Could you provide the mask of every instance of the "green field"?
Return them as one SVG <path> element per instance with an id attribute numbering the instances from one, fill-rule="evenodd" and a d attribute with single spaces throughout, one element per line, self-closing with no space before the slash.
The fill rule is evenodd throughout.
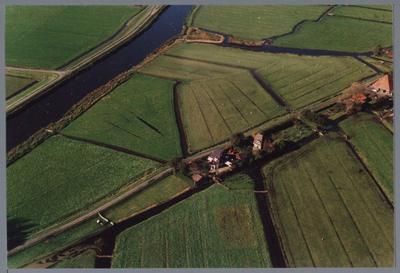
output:
<path id="1" fill-rule="evenodd" d="M 234 133 L 245 130 L 274 117 L 285 113 L 284 109 L 269 95 L 247 70 L 197 61 L 172 57 L 164 55 L 149 66 L 145 68 L 140 72 L 166 77 L 170 77 L 184 82 L 179 88 L 182 110 L 189 140 L 190 150 L 194 151 L 228 139 Z"/>
<path id="2" fill-rule="evenodd" d="M 102 212 L 102 214 L 112 221 L 117 222 L 142 212 L 152 207 L 165 202 L 184 191 L 188 190 L 192 185 L 187 180 L 177 176 L 171 175 L 150 185 L 143 190 L 126 199 Z M 95 223 L 98 218 L 97 215 L 77 225 L 60 233 L 46 239 L 46 240 L 30 246 L 21 251 L 14 254 L 8 257 L 8 268 L 19 268 L 31 263 L 35 260 L 41 257 L 45 257 L 54 252 L 59 251 L 67 247 L 76 243 L 84 238 L 102 230 L 108 226 L 102 227 Z"/>
<path id="3" fill-rule="evenodd" d="M 202 6 L 194 15 L 192 26 L 211 30 L 234 36 L 236 38 L 258 41 L 278 35 L 291 32 L 295 25 L 304 20 L 317 20 L 323 13 L 329 9 L 329 6 L 315 5 L 311 6 L 303 5 L 298 6 L 284 5 L 231 5 L 223 6 L 211 5 Z"/>
<path id="4" fill-rule="evenodd" d="M 199 193 L 161 213 L 125 231 L 118 236 L 114 253 L 116 257 L 112 261 L 112 268 L 168 268 L 229 267 L 241 268 L 254 267 L 271 267 L 271 263 L 267 245 L 254 194 L 250 191 L 229 191 L 217 185 L 213 186 Z"/>
<path id="5" fill-rule="evenodd" d="M 391 201 L 394 202 L 394 149 L 393 136 L 389 130 L 381 123 L 375 115 L 362 114 L 361 116 L 354 116 L 340 123 L 346 134 L 350 136 L 350 139 L 376 179 L 381 185 L 383 189 Z"/>
<path id="6" fill-rule="evenodd" d="M 355 19 L 331 16 L 327 16 L 321 22 L 306 22 L 300 27 L 296 33 L 278 38 L 274 41 L 272 45 L 276 46 L 328 50 L 351 52 L 365 52 L 372 51 L 375 46 L 380 45 L 385 47 L 393 44 L 393 26 L 390 24 L 379 23 Z"/>
<path id="7" fill-rule="evenodd" d="M 104 148 L 55 136 L 49 139 L 13 164 L 7 168 L 7 214 L 10 219 L 17 218 L 24 222 L 30 222 L 33 226 L 30 231 L 40 230 L 72 214 L 89 207 L 95 202 L 107 196 L 141 176 L 147 171 L 160 165 L 152 161 Z"/>
<path id="8" fill-rule="evenodd" d="M 28 86 L 34 83 L 35 81 L 36 80 L 26 78 L 10 76 L 6 75 L 5 80 L 6 84 L 5 89 L 6 87 L 6 98 L 8 98 L 16 93 L 17 93 Z"/>
<path id="9" fill-rule="evenodd" d="M 5 6 L 5 56 L 7 65 L 17 65 L 31 67 L 49 68 L 53 69 L 58 67 L 69 61 L 110 37 L 117 32 L 128 19 L 141 10 L 141 7 L 131 6 L 70 6 L 66 5 L 62 6 L 30 6 Z"/>
<path id="10" fill-rule="evenodd" d="M 188 58 L 188 57 L 215 62 L 241 66 L 255 69 L 262 77 L 292 108 L 296 109 L 301 108 L 314 102 L 333 95 L 348 87 L 352 83 L 375 73 L 371 68 L 365 66 L 353 58 L 349 57 L 319 57 L 301 56 L 285 54 L 280 54 L 260 53 L 249 51 L 226 48 L 213 45 L 197 44 L 183 44 L 177 46 L 170 51 L 170 54 Z"/>
<path id="11" fill-rule="evenodd" d="M 65 260 L 61 262 L 56 264 L 53 268 L 94 268 L 95 266 L 95 259 L 96 251 L 92 249 L 89 249 L 77 255 L 72 256 Z"/>
<path id="12" fill-rule="evenodd" d="M 358 6 L 365 7 L 376 9 L 382 9 L 386 10 L 393 11 L 393 5 L 360 5 Z"/>
<path id="13" fill-rule="evenodd" d="M 360 58 L 366 61 L 379 69 L 385 73 L 392 71 L 393 71 L 393 63 L 387 62 L 380 60 L 375 59 L 370 57 L 364 56 L 360 56 Z"/>
<path id="14" fill-rule="evenodd" d="M 339 6 L 333 10 L 332 14 L 336 15 L 352 17 L 362 19 L 379 21 L 392 23 L 393 21 L 393 15 L 392 11 L 379 10 L 354 6 Z"/>
<path id="15" fill-rule="evenodd" d="M 303 147 L 299 150 L 272 162 L 264 168 L 270 197 L 275 224 L 282 241 L 284 250 L 290 267 L 394 267 L 394 217 L 393 212 L 381 194 L 376 185 L 358 160 L 338 134 L 329 134 Z"/>
<path id="16" fill-rule="evenodd" d="M 173 86 L 176 82 L 136 74 L 129 80 L 118 87 L 65 128 L 62 132 L 64 134 L 97 141 L 113 145 L 167 160 L 172 157 L 181 155 L 180 140 L 175 116 L 173 100 Z"/>

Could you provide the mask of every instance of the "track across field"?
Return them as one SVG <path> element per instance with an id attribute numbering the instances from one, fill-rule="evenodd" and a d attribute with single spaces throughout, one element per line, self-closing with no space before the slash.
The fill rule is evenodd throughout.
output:
<path id="1" fill-rule="evenodd" d="M 301 108 L 311 103 L 333 95 L 341 91 L 349 86 L 353 82 L 375 73 L 372 69 L 366 66 L 355 59 L 350 57 L 322 57 L 300 56 L 285 54 L 275 54 L 260 52 L 255 52 L 229 48 L 212 45 L 198 44 L 179 44 L 167 54 L 181 57 L 198 59 L 206 61 L 251 68 L 255 70 L 293 109 Z"/>
<path id="2" fill-rule="evenodd" d="M 112 262 L 112 268 L 198 268 L 209 268 L 218 267 L 239 268 L 258 267 L 262 268 L 271 267 L 271 262 L 265 237 L 255 197 L 253 191 L 229 191 L 217 185 L 213 186 L 197 194 L 159 214 L 121 233 L 117 238 L 114 253 L 115 257 Z"/>
<path id="3" fill-rule="evenodd" d="M 258 41 L 267 38 L 291 32 L 295 25 L 304 20 L 316 20 L 325 12 L 329 9 L 329 6 L 317 5 L 300 5 L 295 6 L 291 5 L 227 5 L 223 6 L 213 5 L 205 5 L 200 7 L 194 15 L 192 26 L 212 30 L 226 34 L 232 35 L 236 38 Z"/>
<path id="4" fill-rule="evenodd" d="M 179 86 L 179 93 L 182 111 L 189 142 L 190 150 L 195 151 L 212 145 L 228 139 L 234 133 L 246 130 L 264 121 L 285 113 L 284 109 L 264 90 L 247 69 L 243 69 L 186 59 L 176 58 L 165 55 L 160 57 L 149 66 L 144 68 L 141 72 L 163 77 L 173 78 L 184 82 Z"/>
<path id="5" fill-rule="evenodd" d="M 363 166 L 338 134 L 331 133 L 278 160 L 272 162 L 264 168 L 269 192 L 269 200 L 271 204 L 276 227 L 281 238 L 284 250 L 290 267 L 394 267 L 394 216 L 391 207 L 382 196 L 375 183 Z"/>
<path id="6" fill-rule="evenodd" d="M 338 7 L 334 10 L 332 12 L 333 15 L 337 15 L 355 18 L 367 20 L 378 21 L 392 23 L 393 21 L 393 12 L 388 10 L 382 10 L 353 6 L 349 5 L 351 6 L 340 6 Z"/>
<path id="7" fill-rule="evenodd" d="M 378 119 L 375 115 L 362 113 L 362 115 L 352 116 L 339 124 L 350 138 L 351 143 L 353 143 L 358 152 L 372 172 L 376 179 L 382 186 L 383 189 L 391 201 L 394 202 L 394 148 L 393 135 Z"/>
<path id="8" fill-rule="evenodd" d="M 180 140 L 174 112 L 173 95 L 173 86 L 175 82 L 162 79 L 135 74 L 131 79 L 119 86 L 108 95 L 94 105 L 64 129 L 60 133 L 72 136 L 104 143 L 127 149 L 166 160 L 172 157 L 181 155 Z"/>
<path id="9" fill-rule="evenodd" d="M 277 38 L 271 45 L 275 46 L 327 50 L 353 52 L 365 52 L 372 51 L 375 46 L 380 45 L 385 47 L 393 44 L 393 26 L 390 24 L 361 20 L 357 19 L 331 16 L 327 16 L 321 22 L 306 22 L 300 27 L 296 33 L 282 37 Z"/>

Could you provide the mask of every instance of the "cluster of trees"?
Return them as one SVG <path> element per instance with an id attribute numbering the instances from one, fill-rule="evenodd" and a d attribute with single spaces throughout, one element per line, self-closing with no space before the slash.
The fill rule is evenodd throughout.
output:
<path id="1" fill-rule="evenodd" d="M 302 112 L 302 116 L 307 120 L 321 127 L 325 125 L 327 123 L 328 119 L 328 117 L 322 114 L 320 114 L 316 113 L 309 109 L 304 109 Z"/>

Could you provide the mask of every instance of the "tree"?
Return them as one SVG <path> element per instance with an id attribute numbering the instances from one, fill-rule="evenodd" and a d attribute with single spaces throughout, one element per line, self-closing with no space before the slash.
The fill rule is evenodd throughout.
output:
<path id="1" fill-rule="evenodd" d="M 166 163 L 171 167 L 176 168 L 181 161 L 182 161 L 182 157 L 173 157 Z"/>
<path id="2" fill-rule="evenodd" d="M 239 146 L 239 148 L 245 139 L 245 137 L 243 133 L 241 132 L 240 132 L 233 134 L 230 138 L 230 140 L 233 146 L 238 146 Z"/>
<path id="3" fill-rule="evenodd" d="M 361 111 L 361 105 L 356 103 L 353 101 L 350 100 L 346 102 L 346 114 L 348 115 L 352 115 L 357 113 Z"/>
<path id="4" fill-rule="evenodd" d="M 374 47 L 373 51 L 375 56 L 380 56 L 383 49 L 384 48 L 380 45 L 378 45 Z"/>

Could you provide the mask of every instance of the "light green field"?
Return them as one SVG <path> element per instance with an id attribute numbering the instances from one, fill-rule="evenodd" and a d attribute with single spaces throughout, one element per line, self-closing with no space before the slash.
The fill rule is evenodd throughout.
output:
<path id="1" fill-rule="evenodd" d="M 35 90 L 41 87 L 58 78 L 58 74 L 48 72 L 30 71 L 22 70 L 6 69 L 6 76 L 11 77 L 26 78 L 32 81 L 38 81 L 37 83 L 29 87 L 17 94 L 6 100 L 6 105 L 7 107 L 15 103 L 26 96 L 30 94 Z M 8 89 L 6 85 L 6 93 Z"/>
<path id="2" fill-rule="evenodd" d="M 34 226 L 31 231 L 40 230 L 72 214 L 89 207 L 95 202 L 115 192 L 120 188 L 130 183 L 141 176 L 147 171 L 159 166 L 156 162 L 93 145 L 54 136 L 49 139 L 7 168 L 7 214 L 9 218 L 17 218 L 23 221 L 29 222 Z"/>
<path id="3" fill-rule="evenodd" d="M 391 201 L 394 202 L 394 149 L 393 136 L 387 128 L 381 123 L 375 115 L 362 114 L 361 116 L 353 116 L 340 123 L 341 126 L 346 133 L 346 134 L 350 136 L 350 140 L 355 146 L 360 155 L 365 161 L 375 178 L 381 185 L 383 189 Z"/>
<path id="4" fill-rule="evenodd" d="M 115 256 L 112 262 L 112 268 L 199 268 L 216 268 L 232 267 L 237 268 L 258 267 L 262 268 L 271 267 L 271 263 L 254 193 L 250 191 L 229 191 L 217 185 L 214 185 L 165 211 L 121 233 L 117 238 L 114 252 Z"/>
<path id="5" fill-rule="evenodd" d="M 149 66 L 145 68 L 140 72 L 172 78 L 185 82 L 179 88 L 180 100 L 191 151 L 202 149 L 227 139 L 234 133 L 245 130 L 274 117 L 285 113 L 284 109 L 265 91 L 247 70 L 212 64 L 203 62 L 177 58 L 163 55 Z"/>
<path id="6" fill-rule="evenodd" d="M 173 48 L 170 52 L 170 54 L 183 57 L 199 59 L 221 63 L 246 67 L 255 69 L 262 77 L 292 108 L 296 109 L 301 108 L 314 102 L 333 95 L 348 87 L 352 83 L 375 73 L 371 68 L 365 66 L 353 58 L 349 57 L 318 57 L 302 56 L 283 54 L 275 54 L 256 52 L 227 48 L 213 45 L 197 44 L 182 44 Z"/>
<path id="7" fill-rule="evenodd" d="M 141 7 L 129 6 L 70 6 L 66 5 L 62 6 L 20 6 L 5 6 L 5 50 L 6 64 L 32 67 L 49 68 L 54 69 L 69 61 L 110 37 L 117 32 L 128 19 L 141 10 Z"/>
<path id="8" fill-rule="evenodd" d="M 61 262 L 56 264 L 53 268 L 95 268 L 95 257 L 94 257 L 96 254 L 95 250 L 91 249 L 89 249 L 78 255 L 70 257 L 67 259 Z"/>
<path id="9" fill-rule="evenodd" d="M 299 150 L 274 161 L 264 168 L 275 222 L 279 234 L 282 239 L 284 249 L 290 267 L 394 267 L 394 217 L 393 212 L 382 196 L 374 182 L 343 140 L 336 134 L 329 134 L 305 146 Z"/>
<path id="10" fill-rule="evenodd" d="M 128 149 L 155 157 L 167 160 L 172 157 L 181 155 L 180 140 L 175 116 L 173 100 L 173 86 L 176 82 L 135 74 L 132 78 L 118 87 L 100 101 L 93 106 L 77 119 L 60 132 L 64 134 L 97 141 Z"/>
<path id="11" fill-rule="evenodd" d="M 393 15 L 392 11 L 379 10 L 354 6 L 339 6 L 332 11 L 332 14 L 336 15 L 345 16 L 363 19 L 370 20 L 380 21 L 384 22 L 388 22 L 392 23 L 393 21 Z"/>
<path id="12" fill-rule="evenodd" d="M 393 26 L 389 24 L 379 23 L 354 19 L 329 16 L 318 22 L 306 22 L 300 27 L 296 33 L 278 38 L 274 41 L 272 45 L 276 46 L 328 50 L 351 52 L 365 52 L 372 51 L 375 46 L 380 45 L 384 47 L 389 46 L 393 44 Z"/>
<path id="13" fill-rule="evenodd" d="M 293 6 L 289 5 L 231 5 L 224 6 L 206 5 L 201 7 L 194 15 L 192 26 L 211 30 L 231 35 L 238 38 L 257 41 L 278 35 L 291 32 L 295 25 L 304 20 L 317 20 L 323 13 L 329 9 L 329 6 L 315 5 L 312 6 L 302 5 Z"/>
<path id="14" fill-rule="evenodd" d="M 184 191 L 188 190 L 192 185 L 187 180 L 177 176 L 171 175 L 148 186 L 146 189 L 139 192 L 121 202 L 102 212 L 102 214 L 112 221 L 117 222 L 131 216 L 142 212 L 152 207 L 165 202 Z M 19 252 L 8 257 L 8 268 L 19 268 L 31 263 L 38 258 L 47 256 L 51 253 L 61 250 L 68 246 L 72 245 L 96 232 L 98 232 L 106 228 L 107 226 L 102 227 L 95 222 L 99 218 L 96 216 L 90 218 L 86 221 L 51 237 L 46 240 L 30 246 Z"/>
<path id="15" fill-rule="evenodd" d="M 30 79 L 26 78 L 10 76 L 6 75 L 5 79 L 6 87 L 5 85 L 6 91 L 6 98 L 7 98 L 11 96 L 35 82 L 35 80 Z"/>

